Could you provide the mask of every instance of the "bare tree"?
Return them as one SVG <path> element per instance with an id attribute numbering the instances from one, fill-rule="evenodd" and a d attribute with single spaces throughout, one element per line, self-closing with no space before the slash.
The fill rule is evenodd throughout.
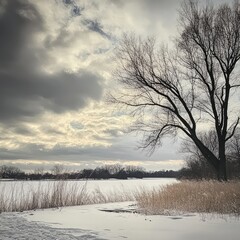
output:
<path id="1" fill-rule="evenodd" d="M 41 166 L 35 169 L 34 170 L 34 174 L 41 175 L 43 175 L 45 170 L 43 166 Z"/>
<path id="2" fill-rule="evenodd" d="M 103 168 L 107 170 L 109 170 L 107 171 L 111 174 L 115 174 L 124 170 L 124 167 L 122 165 L 118 164 L 107 164 L 109 165 L 105 165 Z"/>
<path id="3" fill-rule="evenodd" d="M 1 166 L 0 167 L 0 178 L 16 178 L 24 174 L 18 167 L 12 166 L 3 165 Z"/>
<path id="4" fill-rule="evenodd" d="M 189 0 L 183 3 L 180 13 L 180 33 L 175 42 L 175 47 L 172 51 L 162 47 L 159 51 L 156 47 L 156 41 L 152 38 L 143 40 L 132 35 L 125 35 L 117 51 L 117 67 L 116 76 L 120 84 L 117 92 L 113 94 L 112 101 L 121 105 L 133 108 L 132 112 L 137 118 L 132 130 L 143 132 L 144 139 L 142 147 L 154 150 L 161 142 L 162 138 L 167 135 L 176 136 L 181 131 L 192 140 L 204 157 L 214 168 L 220 180 L 227 180 L 226 165 L 226 143 L 233 137 L 240 118 L 234 114 L 230 114 L 232 107 L 231 102 L 239 86 L 236 68 L 240 58 L 240 6 L 237 1 L 232 5 L 223 4 L 216 7 L 209 4 L 203 7 L 199 6 L 198 2 Z M 217 153 L 213 152 L 199 137 L 199 132 L 204 128 L 213 128 L 217 137 L 218 149 Z"/>
<path id="5" fill-rule="evenodd" d="M 64 166 L 59 164 L 55 164 L 52 168 L 51 170 L 52 174 L 56 176 L 58 178 L 60 178 L 62 174 L 66 171 L 65 170 Z"/>

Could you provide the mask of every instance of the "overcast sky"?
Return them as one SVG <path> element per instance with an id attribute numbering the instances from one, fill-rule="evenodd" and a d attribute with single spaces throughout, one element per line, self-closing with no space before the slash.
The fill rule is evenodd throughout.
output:
<path id="1" fill-rule="evenodd" d="M 131 122 L 130 116 L 121 112 L 113 111 L 113 108 L 104 102 L 105 93 L 111 90 L 113 63 L 113 52 L 123 32 L 134 32 L 142 36 L 154 35 L 162 42 L 166 44 L 170 42 L 177 33 L 177 11 L 180 1 L 176 0 L 40 0 L 0 0 L 0 77 L 1 81 L 0 94 L 0 164 L 14 164 L 22 169 L 35 169 L 43 166 L 48 169 L 55 164 L 62 164 L 69 169 L 79 169 L 99 166 L 106 163 L 132 164 L 139 165 L 147 169 L 177 169 L 182 167 L 184 156 L 178 153 L 179 143 L 166 140 L 163 146 L 151 156 L 137 148 L 140 137 L 124 133 Z"/>

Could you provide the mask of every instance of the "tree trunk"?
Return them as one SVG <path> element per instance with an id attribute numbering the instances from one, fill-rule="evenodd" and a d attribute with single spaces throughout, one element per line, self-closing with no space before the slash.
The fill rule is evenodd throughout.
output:
<path id="1" fill-rule="evenodd" d="M 218 176 L 218 174 L 220 166 L 220 162 L 218 158 L 213 154 L 213 152 L 208 149 L 196 136 L 193 136 L 192 139 L 202 154 L 203 156 L 207 161 L 208 162 L 212 165 L 215 170 Z"/>
<path id="2" fill-rule="evenodd" d="M 225 141 L 219 141 L 219 154 L 218 158 L 196 137 L 194 137 L 192 138 L 206 160 L 213 166 L 215 170 L 219 181 L 227 181 L 226 161 L 225 146 Z"/>
<path id="3" fill-rule="evenodd" d="M 227 174 L 226 165 L 226 161 L 225 146 L 224 148 L 220 148 L 219 151 L 219 161 L 218 176 L 218 180 L 221 181 L 227 181 Z"/>

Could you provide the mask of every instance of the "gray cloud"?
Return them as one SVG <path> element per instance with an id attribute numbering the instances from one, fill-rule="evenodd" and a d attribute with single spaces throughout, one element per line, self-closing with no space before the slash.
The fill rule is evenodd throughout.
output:
<path id="1" fill-rule="evenodd" d="M 79 16 L 81 15 L 83 10 L 84 10 L 84 7 L 80 7 L 76 2 L 77 1 L 71 0 L 62 0 L 62 2 L 66 5 L 64 6 L 70 7 L 72 16 Z"/>
<path id="2" fill-rule="evenodd" d="M 79 75 L 60 72 L 51 76 L 33 72 L 20 72 L 17 71 L 13 72 L 0 74 L 1 81 L 0 96 L 0 109 L 1 113 L 0 118 L 3 121 L 7 121 L 26 116 L 33 116 L 41 113 L 47 109 L 56 113 L 61 113 L 70 110 L 76 110 L 86 105 L 89 99 L 99 99 L 101 95 L 101 87 L 99 81 L 99 77 L 91 73 L 84 71 Z"/>
<path id="3" fill-rule="evenodd" d="M 99 33 L 102 36 L 108 38 L 106 39 L 111 39 L 111 38 L 110 34 L 106 33 L 102 24 L 97 20 L 92 20 L 87 18 L 83 18 L 82 22 L 83 22 L 84 26 L 85 24 L 89 30 Z M 71 10 L 73 14 L 73 16 L 81 16 L 85 8 L 78 5 L 76 3 L 74 0 L 63 0 L 64 2 L 71 6 Z M 99 3 L 95 3 L 94 5 L 97 9 L 99 7 L 97 7 Z"/>
<path id="4" fill-rule="evenodd" d="M 55 160 L 64 161 L 77 162 L 97 160 L 110 160 L 133 161 L 155 161 L 174 160 L 181 159 L 182 155 L 176 153 L 177 150 L 172 150 L 178 148 L 179 143 L 174 143 L 170 140 L 166 140 L 164 148 L 156 151 L 153 155 L 149 156 L 145 151 L 137 150 L 136 138 L 131 138 L 125 135 L 116 142 L 113 141 L 113 143 L 110 147 L 92 146 L 82 148 L 80 147 L 67 147 L 60 144 L 56 144 L 52 149 L 45 149 L 43 145 L 39 144 L 33 144 L 29 143 L 16 150 L 12 150 L 0 149 L 0 160 L 14 159 L 17 160 L 25 159 L 34 160 L 42 160 L 57 161 Z"/>
<path id="5" fill-rule="evenodd" d="M 21 54 L 24 54 L 22 47 L 27 47 L 29 41 L 32 36 L 29 34 L 42 30 L 42 20 L 40 16 L 36 10 L 31 5 L 25 4 L 19 1 L 9 0 L 6 5 L 4 12 L 0 16 L 0 31 L 1 35 L 0 42 L 0 56 L 1 54 L 0 62 L 0 66 L 1 72 L 14 66 L 21 62 L 24 59 L 20 59 Z"/>
<path id="6" fill-rule="evenodd" d="M 52 74 L 48 74 L 42 71 L 42 57 L 48 49 L 35 46 L 33 39 L 36 33 L 44 31 L 44 25 L 41 16 L 33 6 L 25 1 L 19 1 L 11 0 L 7 2 L 5 10 L 0 16 L 0 31 L 1 35 L 0 42 L 0 77 L 1 81 L 0 96 L 0 121 L 5 123 L 36 116 L 46 111 L 51 111 L 57 113 L 73 110 L 77 110 L 85 106 L 91 99 L 95 100 L 100 99 L 102 92 L 101 82 L 102 78 L 96 74 L 83 69 L 80 73 L 69 73 L 62 70 Z"/>
<path id="7" fill-rule="evenodd" d="M 84 20 L 84 22 L 88 28 L 90 30 L 98 33 L 104 37 L 108 38 L 109 39 L 112 37 L 108 34 L 104 32 L 103 27 L 99 22 L 95 20 L 95 21 L 89 19 L 85 19 L 87 20 Z"/>
<path id="8" fill-rule="evenodd" d="M 121 116 L 108 115 L 107 119 L 101 117 L 106 115 L 105 109 L 93 109 L 92 114 L 88 114 L 86 108 L 80 112 L 91 100 L 100 100 L 103 92 L 103 79 L 96 72 L 107 75 L 107 71 L 112 69 L 108 54 L 114 36 L 121 34 L 122 30 L 146 30 L 146 34 L 154 32 L 160 21 L 167 29 L 174 21 L 176 1 L 116 0 L 102 1 L 86 1 L 83 8 L 77 0 L 36 1 L 32 0 L 6 0 L 6 5 L 2 5 L 3 0 L 0 0 L 0 76 L 1 81 L 0 96 L 0 126 L 2 130 L 0 156 L 0 160 L 27 160 L 32 161 L 41 160 L 78 162 L 100 160 L 113 160 L 134 161 L 175 159 L 176 155 L 172 150 L 172 145 L 166 147 L 167 151 L 162 150 L 156 153 L 150 158 L 145 153 L 136 150 L 137 137 L 132 139 L 122 134 L 122 126 L 118 121 Z M 78 56 L 82 62 L 75 69 L 85 68 L 77 73 L 73 73 L 64 71 L 66 65 L 71 68 Z M 49 112 L 58 113 L 57 117 Z M 94 68 L 94 72 L 89 70 Z M 68 114 L 61 113 L 72 112 Z"/>
<path id="9" fill-rule="evenodd" d="M 16 126 L 12 126 L 10 127 L 13 133 L 14 132 L 16 134 L 28 136 L 31 136 L 35 134 L 36 133 L 27 127 L 23 125 L 18 125 Z"/>

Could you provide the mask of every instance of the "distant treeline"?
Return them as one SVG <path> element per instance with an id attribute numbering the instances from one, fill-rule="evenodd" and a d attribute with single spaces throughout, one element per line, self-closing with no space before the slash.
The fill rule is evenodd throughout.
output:
<path id="1" fill-rule="evenodd" d="M 85 169 L 78 171 L 72 172 L 66 171 L 62 165 L 58 165 L 54 166 L 52 170 L 45 172 L 43 169 L 41 170 L 38 169 L 31 173 L 27 173 L 23 171 L 16 167 L 3 165 L 4 166 L 0 166 L 0 178 L 5 179 L 28 180 L 33 180 L 56 179 L 108 179 L 113 178 L 117 179 L 140 178 L 177 178 L 179 175 L 179 171 L 168 170 L 154 171 L 147 171 L 140 167 L 132 166 L 126 166 L 126 167 L 116 164 L 118 165 L 109 165 L 101 167 L 98 167 L 94 169 Z"/>
<path id="2" fill-rule="evenodd" d="M 108 179 L 113 178 L 117 179 L 140 178 L 166 178 L 189 179 L 194 179 L 198 180 L 207 179 L 217 179 L 217 176 L 214 170 L 208 162 L 204 159 L 199 159 L 193 158 L 187 160 L 185 166 L 178 171 L 170 170 L 151 171 L 147 171 L 140 167 L 132 166 L 111 165 L 100 167 L 93 169 L 85 169 L 78 171 L 68 171 L 61 165 L 55 165 L 50 171 L 46 171 L 43 169 L 37 169 L 32 172 L 28 173 L 23 171 L 16 167 L 4 165 L 0 166 L 0 179 L 30 180 L 65 179 L 73 180 L 76 179 Z M 229 179 L 240 179 L 240 160 L 229 160 L 227 163 L 227 170 Z"/>

